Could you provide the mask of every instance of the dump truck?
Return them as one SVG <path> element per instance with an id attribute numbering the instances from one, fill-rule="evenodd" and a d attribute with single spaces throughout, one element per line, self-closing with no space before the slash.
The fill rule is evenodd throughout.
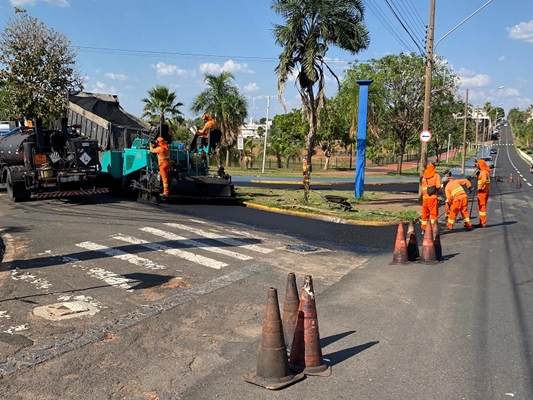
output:
<path id="1" fill-rule="evenodd" d="M 163 137 L 170 146 L 172 167 L 169 173 L 170 191 L 169 200 L 180 198 L 207 199 L 217 199 L 226 200 L 235 198 L 235 191 L 230 177 L 222 167 L 211 173 L 209 159 L 215 151 L 220 142 L 221 132 L 217 130 L 210 133 L 208 137 L 191 141 L 192 146 L 173 141 L 167 125 L 150 126 L 147 122 L 128 113 L 121 107 L 117 96 L 83 92 L 69 93 L 68 124 L 76 127 L 83 136 L 98 141 L 100 153 L 100 169 L 98 173 L 100 186 L 107 187 L 112 191 L 133 191 L 140 201 L 160 202 L 163 187 L 156 156 L 150 152 L 149 143 L 159 136 Z"/>

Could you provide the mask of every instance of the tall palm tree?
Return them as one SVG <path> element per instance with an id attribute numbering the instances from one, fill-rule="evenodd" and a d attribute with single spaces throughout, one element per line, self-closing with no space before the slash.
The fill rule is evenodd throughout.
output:
<path id="1" fill-rule="evenodd" d="M 247 111 L 248 107 L 246 98 L 239 94 L 238 87 L 233 83 L 234 75 L 226 70 L 217 75 L 209 74 L 206 73 L 204 78 L 207 88 L 203 91 L 194 99 L 190 108 L 191 112 L 198 114 L 206 112 L 215 117 L 218 125 L 222 133 L 221 145 L 227 148 L 226 159 L 226 167 L 229 163 L 229 150 L 236 142 L 239 131 L 244 122 L 247 117 Z M 219 154 L 219 165 L 220 163 L 220 151 Z"/>
<path id="2" fill-rule="evenodd" d="M 273 35 L 277 44 L 284 48 L 279 56 L 279 63 L 275 70 L 278 75 L 278 96 L 280 100 L 287 81 L 295 71 L 297 78 L 297 85 L 302 102 L 303 109 L 309 122 L 309 130 L 306 141 L 308 163 L 311 164 L 311 159 L 315 142 L 315 134 L 318 128 L 319 118 L 319 113 L 325 97 L 325 69 L 327 69 L 340 84 L 339 80 L 325 60 L 327 52 L 330 46 L 336 46 L 353 54 L 360 52 L 368 47 L 370 39 L 364 20 L 364 9 L 362 0 L 273 0 L 271 8 L 285 19 L 286 25 L 274 25 Z"/>
<path id="3" fill-rule="evenodd" d="M 161 123 L 166 123 L 166 119 L 173 118 L 179 123 L 184 122 L 183 114 L 179 108 L 183 106 L 183 103 L 176 101 L 177 97 L 176 92 L 171 92 L 167 86 L 157 85 L 156 87 L 149 90 L 148 93 L 149 97 L 140 100 L 145 104 L 143 110 L 142 118 L 146 118 L 152 125 L 158 125 Z"/>

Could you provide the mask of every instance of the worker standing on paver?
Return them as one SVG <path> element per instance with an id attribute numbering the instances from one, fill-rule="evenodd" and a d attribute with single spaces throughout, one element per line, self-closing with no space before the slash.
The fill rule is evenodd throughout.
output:
<path id="1" fill-rule="evenodd" d="M 479 223 L 476 227 L 485 227 L 487 223 L 487 204 L 489 196 L 491 180 L 490 179 L 490 167 L 486 163 L 484 159 L 479 159 L 476 164 L 479 169 L 477 184 L 477 200 L 479 216 Z"/>
<path id="2" fill-rule="evenodd" d="M 468 232 L 472 227 L 468 210 L 468 197 L 467 193 L 463 187 L 464 185 L 470 192 L 472 188 L 471 183 L 466 179 L 459 179 L 455 180 L 452 176 L 451 170 L 446 175 L 448 182 L 445 190 L 446 200 L 449 204 L 449 213 L 446 226 L 447 230 L 452 230 L 456 217 L 460 213 L 464 222 L 464 226 Z"/>
<path id="3" fill-rule="evenodd" d="M 422 231 L 424 233 L 429 219 L 432 225 L 437 221 L 439 213 L 438 208 L 438 199 L 437 194 L 441 186 L 441 180 L 439 175 L 436 171 L 435 164 L 429 163 L 426 168 L 421 179 L 422 189 L 422 206 L 421 225 Z"/>

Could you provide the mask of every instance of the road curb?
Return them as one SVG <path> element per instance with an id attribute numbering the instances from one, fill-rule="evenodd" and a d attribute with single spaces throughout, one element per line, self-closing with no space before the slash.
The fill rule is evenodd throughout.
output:
<path id="1" fill-rule="evenodd" d="M 301 186 L 302 184 L 301 182 L 295 181 L 271 180 L 255 180 L 251 179 L 249 183 L 260 184 L 275 184 L 294 185 Z M 344 185 L 354 183 L 351 181 L 341 181 L 335 182 L 331 181 L 314 181 L 311 186 L 321 186 Z M 365 185 L 379 185 L 402 184 L 412 184 L 418 182 L 407 182 L 403 181 L 399 182 L 392 180 L 391 181 L 377 182 L 365 182 Z"/>
<path id="2" fill-rule="evenodd" d="M 355 225 L 366 226 L 393 226 L 397 225 L 397 222 L 369 221 L 363 221 L 349 220 L 335 217 L 331 217 L 320 215 L 306 213 L 297 211 L 285 210 L 280 209 L 256 204 L 252 203 L 245 202 L 243 203 L 247 208 L 251 208 L 271 212 L 282 214 L 290 215 L 329 222 L 341 224 Z"/>

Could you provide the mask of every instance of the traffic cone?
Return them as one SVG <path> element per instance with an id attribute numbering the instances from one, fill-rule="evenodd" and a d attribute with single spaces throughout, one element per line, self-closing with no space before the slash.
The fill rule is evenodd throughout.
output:
<path id="1" fill-rule="evenodd" d="M 434 240 L 433 239 L 433 228 L 430 220 L 426 227 L 422 245 L 420 257 L 420 261 L 428 264 L 437 262 Z"/>
<path id="2" fill-rule="evenodd" d="M 517 176 L 516 181 L 516 186 L 517 188 L 521 188 L 522 187 L 522 183 L 520 177 L 521 176 Z"/>
<path id="3" fill-rule="evenodd" d="M 410 263 L 409 259 L 408 250 L 405 237 L 403 224 L 401 221 L 398 226 L 396 241 L 394 250 L 393 259 L 389 264 L 391 265 L 400 264 L 406 264 Z"/>
<path id="4" fill-rule="evenodd" d="M 510 173 L 510 179 L 509 177 L 510 182 L 513 182 L 513 175 L 514 174 Z"/>
<path id="5" fill-rule="evenodd" d="M 413 222 L 411 221 L 410 220 L 408 227 L 407 234 L 408 242 L 407 247 L 408 255 L 408 259 L 411 261 L 416 261 L 420 254 L 417 242 L 416 234 Z"/>
<path id="6" fill-rule="evenodd" d="M 267 300 L 267 304 L 262 326 L 262 336 L 258 355 L 257 366 L 257 370 L 242 377 L 247 382 L 273 390 L 282 388 L 292 384 L 304 378 L 304 373 L 292 374 L 290 370 L 283 336 L 282 323 L 280 316 L 277 289 L 269 287 Z"/>
<path id="7" fill-rule="evenodd" d="M 290 354 L 295 329 L 298 317 L 299 299 L 298 290 L 297 290 L 295 274 L 291 272 L 288 274 L 285 297 L 283 305 L 282 317 L 283 331 L 286 346 L 287 350 L 287 354 Z"/>
<path id="8" fill-rule="evenodd" d="M 306 275 L 300 298 L 300 303 L 298 311 L 298 318 L 295 330 L 290 357 L 290 368 L 296 372 L 302 372 L 306 375 L 327 376 L 331 376 L 331 366 L 325 364 L 321 350 L 317 316 L 312 278 L 310 275 Z"/>
<path id="9" fill-rule="evenodd" d="M 432 228 L 434 246 L 435 248 L 436 258 L 437 262 L 442 260 L 442 249 L 440 240 L 440 236 L 439 229 L 437 221 L 433 224 L 433 230 Z"/>

